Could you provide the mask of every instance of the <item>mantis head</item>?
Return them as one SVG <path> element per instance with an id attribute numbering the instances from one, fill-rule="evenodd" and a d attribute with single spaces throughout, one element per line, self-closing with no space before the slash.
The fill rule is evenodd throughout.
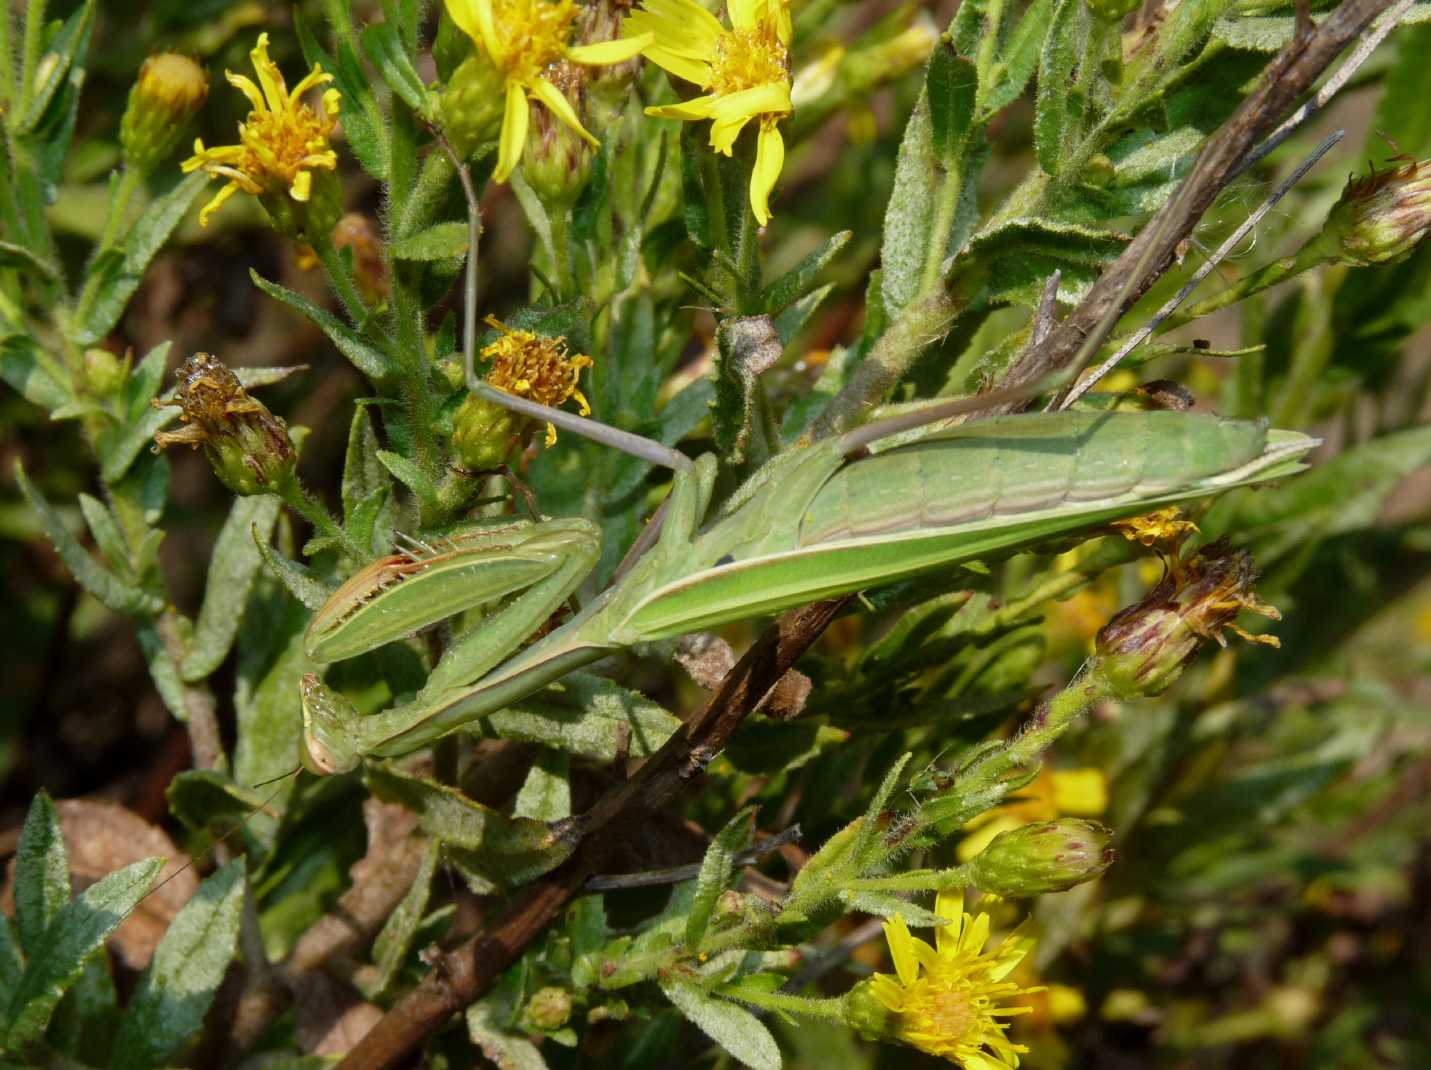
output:
<path id="1" fill-rule="evenodd" d="M 315 674 L 305 674 L 301 686 L 301 699 L 303 718 L 303 744 L 301 759 L 306 769 L 319 775 L 332 775 L 350 771 L 358 765 L 362 755 L 350 727 L 356 723 L 357 711 L 343 696 L 326 687 Z"/>

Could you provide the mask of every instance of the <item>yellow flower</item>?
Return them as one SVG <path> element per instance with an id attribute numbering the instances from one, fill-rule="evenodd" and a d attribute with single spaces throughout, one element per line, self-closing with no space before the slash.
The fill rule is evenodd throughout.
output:
<path id="1" fill-rule="evenodd" d="M 1013 931 L 992 952 L 984 952 L 991 924 L 988 914 L 971 915 L 963 911 L 963 891 L 939 894 L 935 912 L 951 921 L 936 930 L 935 947 L 912 936 L 902 917 L 897 916 L 883 925 L 897 975 L 876 974 L 868 981 L 870 994 L 894 1016 L 894 1037 L 921 1050 L 952 1061 L 967 1070 L 1010 1070 L 1019 1066 L 1019 1057 L 1028 1047 L 1011 1043 L 1005 1035 L 1009 1023 L 998 1020 L 1028 1013 L 1031 1008 L 1006 1002 L 1022 999 L 1032 991 L 1006 979 L 1035 945 L 1025 923 Z"/>
<path id="2" fill-rule="evenodd" d="M 446 0 L 446 10 L 456 25 L 478 44 L 501 74 L 505 85 L 505 107 L 500 133 L 497 165 L 492 178 L 504 183 L 520 161 L 528 130 L 528 96 L 534 97 L 594 147 L 599 143 L 583 126 L 573 106 L 544 73 L 562 58 L 582 65 L 611 65 L 635 58 L 647 42 L 643 39 L 617 40 L 574 46 L 567 44 L 578 9 L 573 0 Z"/>
<path id="3" fill-rule="evenodd" d="M 642 50 L 645 56 L 667 71 L 709 92 L 683 103 L 646 108 L 647 115 L 684 120 L 711 119 L 710 145 L 719 152 L 731 156 L 734 142 L 747 123 L 759 118 L 760 126 L 755 164 L 750 182 L 750 201 L 756 219 L 763 227 L 769 220 L 768 198 L 783 166 L 784 144 L 776 122 L 792 113 L 789 47 L 792 32 L 788 0 L 726 0 L 732 29 L 728 30 L 696 0 L 645 0 L 645 7 L 634 11 L 625 22 L 627 34 L 652 34 L 654 42 Z"/>
<path id="4" fill-rule="evenodd" d="M 1031 783 L 1019 791 L 1015 800 L 988 811 L 971 820 L 965 827 L 973 831 L 958 845 L 957 856 L 961 862 L 967 862 L 976 856 L 1000 833 L 1034 822 L 1050 821 L 1062 816 L 1092 817 L 1102 814 L 1107 806 L 1107 781 L 1102 771 L 1094 767 L 1066 770 L 1051 770 L 1045 767 Z"/>
<path id="5" fill-rule="evenodd" d="M 529 331 L 510 328 L 489 314 L 484 321 L 501 332 L 501 337 L 480 351 L 480 357 L 494 365 L 484 380 L 493 388 L 552 407 L 574 398 L 578 403 L 580 415 L 590 415 L 590 406 L 578 386 L 580 371 L 593 365 L 592 357 L 582 354 L 569 356 L 564 337 L 551 338 L 537 335 Z M 554 445 L 557 436 L 553 424 L 546 423 L 546 446 Z"/>
<path id="6" fill-rule="evenodd" d="M 182 163 L 184 174 L 201 169 L 212 176 L 229 179 L 228 184 L 200 211 L 201 226 L 239 189 L 256 196 L 286 189 L 293 201 L 307 202 L 312 190 L 313 172 L 318 169 L 335 171 L 338 159 L 327 140 L 335 126 L 340 104 L 340 92 L 330 88 L 323 92 L 321 113 L 300 100 L 308 90 L 333 80 L 318 65 L 289 92 L 281 73 L 268 54 L 268 34 L 262 33 L 250 55 L 259 82 L 226 70 L 226 79 L 248 97 L 253 109 L 239 128 L 240 144 L 207 148 L 196 138 L 193 155 Z"/>
<path id="7" fill-rule="evenodd" d="M 1138 542 L 1146 548 L 1161 547 L 1175 555 L 1180 544 L 1185 538 L 1199 530 L 1195 523 L 1185 518 L 1177 507 L 1168 507 L 1146 514 L 1115 521 L 1110 525 L 1130 541 Z"/>

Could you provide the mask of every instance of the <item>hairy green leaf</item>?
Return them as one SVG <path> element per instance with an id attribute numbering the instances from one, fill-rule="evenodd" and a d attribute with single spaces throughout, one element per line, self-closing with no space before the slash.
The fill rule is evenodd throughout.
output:
<path id="1" fill-rule="evenodd" d="M 696 985 L 674 981 L 661 984 L 662 991 L 686 1017 L 742 1064 L 755 1070 L 780 1070 L 782 1062 L 778 1046 L 766 1026 L 750 1012 L 731 1002 L 714 997 Z"/>
<path id="2" fill-rule="evenodd" d="M 703 858 L 696 882 L 696 890 L 685 929 L 685 944 L 693 951 L 699 952 L 719 896 L 727 888 L 734 876 L 739 855 L 751 846 L 753 839 L 755 807 L 746 807 L 737 814 L 712 840 Z"/>
<path id="3" fill-rule="evenodd" d="M 15 884 L 15 910 L 21 945 L 32 959 L 51 924 L 70 899 L 70 882 L 67 851 L 56 809 L 48 794 L 42 790 L 33 799 L 23 827 L 16 857 Z"/>

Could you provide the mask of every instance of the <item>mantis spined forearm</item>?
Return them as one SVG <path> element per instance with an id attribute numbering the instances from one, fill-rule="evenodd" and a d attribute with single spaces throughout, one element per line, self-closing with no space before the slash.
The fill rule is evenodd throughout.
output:
<path id="1" fill-rule="evenodd" d="M 628 572 L 566 624 L 505 661 L 576 587 L 595 562 L 600 536 L 585 520 L 563 519 L 479 529 L 421 553 L 378 561 L 344 584 L 314 618 L 307 635 L 308 654 L 319 661 L 352 657 L 471 606 L 506 599 L 499 610 L 451 647 L 411 703 L 361 718 L 344 699 L 310 676 L 304 686 L 305 765 L 321 773 L 345 772 L 367 756 L 395 756 L 414 750 L 615 650 L 894 581 L 1242 485 L 1292 474 L 1316 439 L 1256 423 L 1183 412 L 1068 412 L 1011 416 L 923 434 L 899 445 L 862 455 L 867 430 L 779 454 L 718 516 L 702 526 L 710 503 L 716 462 L 708 455 L 676 471 L 660 537 Z"/>

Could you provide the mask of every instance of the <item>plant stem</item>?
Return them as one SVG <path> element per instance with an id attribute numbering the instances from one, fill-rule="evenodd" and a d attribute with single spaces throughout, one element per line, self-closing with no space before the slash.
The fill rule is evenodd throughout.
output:
<path id="1" fill-rule="evenodd" d="M 312 242 L 314 250 L 324 268 L 330 283 L 344 307 L 351 321 L 356 325 L 361 325 L 368 313 L 366 306 L 330 237 L 326 235 Z"/>
<path id="2" fill-rule="evenodd" d="M 1301 247 L 1296 253 L 1274 260 L 1215 294 L 1164 321 L 1157 333 L 1162 333 L 1228 306 L 1329 261 L 1331 257 L 1320 233 Z"/>
<path id="3" fill-rule="evenodd" d="M 145 176 L 136 168 L 124 166 L 119 182 L 111 199 L 104 229 L 96 248 L 96 256 L 112 246 L 127 218 L 129 204 L 134 194 L 142 186 Z"/>
<path id="4" fill-rule="evenodd" d="M 318 535 L 331 540 L 342 548 L 344 554 L 360 561 L 370 555 L 350 539 L 346 532 L 333 518 L 325 506 L 300 483 L 296 475 L 290 474 L 278 487 L 275 492 L 287 505 L 306 519 Z"/>
<path id="5" fill-rule="evenodd" d="M 912 870 L 889 877 L 858 878 L 849 882 L 848 886 L 854 890 L 889 892 L 942 891 L 967 886 L 962 866 L 951 870 L 936 870 L 928 869 Z"/>
<path id="6" fill-rule="evenodd" d="M 843 1024 L 845 1019 L 843 998 L 825 998 L 805 997 L 782 992 L 762 992 L 752 989 L 740 988 L 726 991 L 717 990 L 719 995 L 768 1010 L 785 1011 Z"/>

